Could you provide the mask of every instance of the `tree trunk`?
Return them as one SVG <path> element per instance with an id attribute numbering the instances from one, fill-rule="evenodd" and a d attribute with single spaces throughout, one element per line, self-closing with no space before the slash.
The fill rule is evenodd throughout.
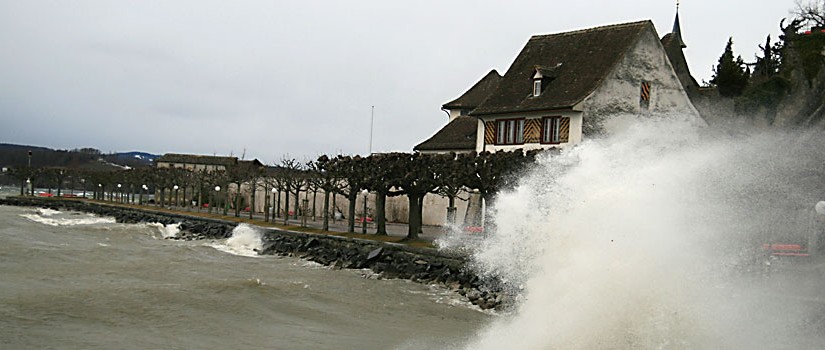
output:
<path id="1" fill-rule="evenodd" d="M 235 213 L 235 217 L 240 217 L 241 196 L 241 193 L 240 182 L 238 182 L 238 186 L 236 187 L 236 191 L 234 201 Z"/>
<path id="2" fill-rule="evenodd" d="M 377 191 L 376 194 L 375 214 L 376 230 L 376 235 L 387 235 L 386 226 L 386 214 L 385 207 L 387 195 L 381 191 Z"/>
<path id="3" fill-rule="evenodd" d="M 447 197 L 449 202 L 447 210 L 447 224 L 450 226 L 455 226 L 457 208 L 455 206 L 455 195 L 451 195 Z"/>
<path id="4" fill-rule="evenodd" d="M 284 225 L 288 225 L 290 217 L 289 212 L 288 214 L 289 208 L 290 186 L 288 183 L 286 186 L 285 193 L 286 193 L 284 205 L 284 209 L 285 213 L 284 218 Z"/>
<path id="5" fill-rule="evenodd" d="M 264 202 L 264 215 L 265 213 L 264 221 L 267 222 L 269 221 L 270 207 L 270 198 L 268 194 L 269 190 L 268 186 L 265 185 L 263 191 L 265 197 Z"/>
<path id="6" fill-rule="evenodd" d="M 249 209 L 250 207 L 249 214 L 249 220 L 253 219 L 253 213 L 255 210 L 255 196 L 256 188 L 254 180 L 251 184 L 251 191 Z"/>
<path id="7" fill-rule="evenodd" d="M 354 233 L 355 217 L 356 205 L 356 201 L 358 192 L 354 188 L 350 188 L 350 190 L 347 197 L 349 201 L 348 214 L 348 231 L 346 232 Z"/>
<path id="8" fill-rule="evenodd" d="M 409 210 L 408 221 L 408 233 L 405 239 L 410 240 L 419 239 L 419 232 L 421 228 L 420 215 L 419 217 L 420 209 L 419 211 L 420 202 L 419 197 L 420 196 L 408 193 Z"/>
<path id="9" fill-rule="evenodd" d="M 313 198 L 312 213 L 312 217 L 313 221 L 316 221 L 317 220 L 316 215 L 316 210 L 317 196 L 318 192 L 317 187 L 313 192 Z"/>
<path id="10" fill-rule="evenodd" d="M 336 201 L 337 199 L 337 195 L 334 191 L 332 194 L 332 209 L 333 211 L 337 211 L 337 205 Z M 333 222 L 335 222 L 336 221 L 335 212 L 332 213 L 333 218 Z"/>
<path id="11" fill-rule="evenodd" d="M 293 219 L 297 220 L 299 218 L 299 214 L 300 192 L 300 187 L 296 187 L 295 197 L 295 201 L 293 207 Z"/>
<path id="12" fill-rule="evenodd" d="M 323 231 L 328 231 L 329 229 L 329 212 L 330 198 L 330 194 L 329 192 L 325 190 L 324 193 L 324 205 L 323 226 Z"/>
<path id="13" fill-rule="evenodd" d="M 273 223 L 275 218 L 280 216 L 281 200 L 281 187 L 278 187 L 277 194 L 277 202 L 274 213 L 273 214 Z"/>
<path id="14" fill-rule="evenodd" d="M 423 233 L 423 204 L 424 196 L 426 196 L 426 194 L 425 194 L 420 197 L 419 196 L 418 211 L 418 219 L 419 229 L 418 233 Z"/>

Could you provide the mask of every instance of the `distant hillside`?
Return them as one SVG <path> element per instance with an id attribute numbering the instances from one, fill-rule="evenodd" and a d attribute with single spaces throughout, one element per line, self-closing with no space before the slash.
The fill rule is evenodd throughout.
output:
<path id="1" fill-rule="evenodd" d="M 143 152 L 132 152 L 108 154 L 102 154 L 99 150 L 92 148 L 86 148 L 71 150 L 57 150 L 35 146 L 0 143 L 0 167 L 26 167 L 30 159 L 32 167 L 58 167 L 81 168 L 96 168 L 118 166 L 140 167 L 153 165 L 155 159 L 159 156 Z M 28 151 L 31 151 L 31 158 L 29 159 Z"/>

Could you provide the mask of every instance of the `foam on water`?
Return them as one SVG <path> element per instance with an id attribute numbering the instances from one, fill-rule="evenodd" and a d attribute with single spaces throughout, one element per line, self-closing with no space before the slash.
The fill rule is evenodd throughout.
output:
<path id="1" fill-rule="evenodd" d="M 241 256 L 254 257 L 258 257 L 258 252 L 262 247 L 262 234 L 258 230 L 251 226 L 246 224 L 240 224 L 233 229 L 232 236 L 224 241 L 209 243 L 207 245 L 224 252 Z"/>
<path id="2" fill-rule="evenodd" d="M 821 334 L 807 334 L 795 328 L 812 317 L 809 306 L 788 302 L 794 298 L 746 281 L 760 266 L 758 247 L 768 241 L 807 240 L 812 232 L 813 206 L 820 199 L 825 159 L 822 134 L 759 133 L 730 135 L 678 120 L 634 121 L 608 138 L 588 141 L 559 155 L 542 158 L 513 191 L 501 194 L 491 209 L 497 230 L 491 231 L 475 252 L 473 266 L 479 273 L 498 277 L 512 292 L 521 294 L 519 303 L 511 316 L 499 319 L 466 348 L 475 349 L 516 349 L 747 348 L 768 344 L 806 344 L 821 341 Z M 814 309 L 822 310 L 825 305 L 822 298 L 812 298 Z M 784 310 L 777 316 L 769 312 L 778 308 Z"/>
<path id="3" fill-rule="evenodd" d="M 180 232 L 180 223 L 165 225 L 161 223 L 147 223 L 148 226 L 156 228 L 160 233 L 162 238 L 166 239 L 169 238 L 173 238 L 177 237 Z"/>
<path id="4" fill-rule="evenodd" d="M 71 212 L 64 213 L 59 211 L 48 209 L 38 208 L 35 213 L 19 214 L 23 217 L 35 222 L 51 226 L 69 226 L 88 225 L 109 224 L 116 223 L 116 219 L 112 217 L 101 217 L 91 214 L 83 214 Z"/>

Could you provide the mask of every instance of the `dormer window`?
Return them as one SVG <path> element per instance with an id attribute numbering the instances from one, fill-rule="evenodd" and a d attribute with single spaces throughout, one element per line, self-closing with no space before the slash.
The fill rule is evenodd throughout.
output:
<path id="1" fill-rule="evenodd" d="M 552 80 L 555 79 L 558 73 L 558 69 L 563 65 L 559 63 L 554 66 L 550 67 L 538 66 L 534 66 L 533 71 L 532 80 L 533 84 L 532 97 L 537 97 L 541 95 L 543 91 Z"/>
<path id="2" fill-rule="evenodd" d="M 536 69 L 535 73 L 533 77 L 533 92 L 531 96 L 536 97 L 540 96 L 542 89 L 542 81 L 544 77 L 539 69 Z"/>

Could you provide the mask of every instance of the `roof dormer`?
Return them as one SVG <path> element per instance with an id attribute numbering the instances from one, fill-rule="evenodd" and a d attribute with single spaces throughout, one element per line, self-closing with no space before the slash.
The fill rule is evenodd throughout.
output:
<path id="1" fill-rule="evenodd" d="M 540 96 L 542 92 L 546 87 L 549 82 L 556 78 L 556 72 L 562 64 L 560 63 L 552 67 L 534 66 L 533 71 L 532 79 L 533 83 L 533 89 L 532 96 L 536 97 Z"/>

